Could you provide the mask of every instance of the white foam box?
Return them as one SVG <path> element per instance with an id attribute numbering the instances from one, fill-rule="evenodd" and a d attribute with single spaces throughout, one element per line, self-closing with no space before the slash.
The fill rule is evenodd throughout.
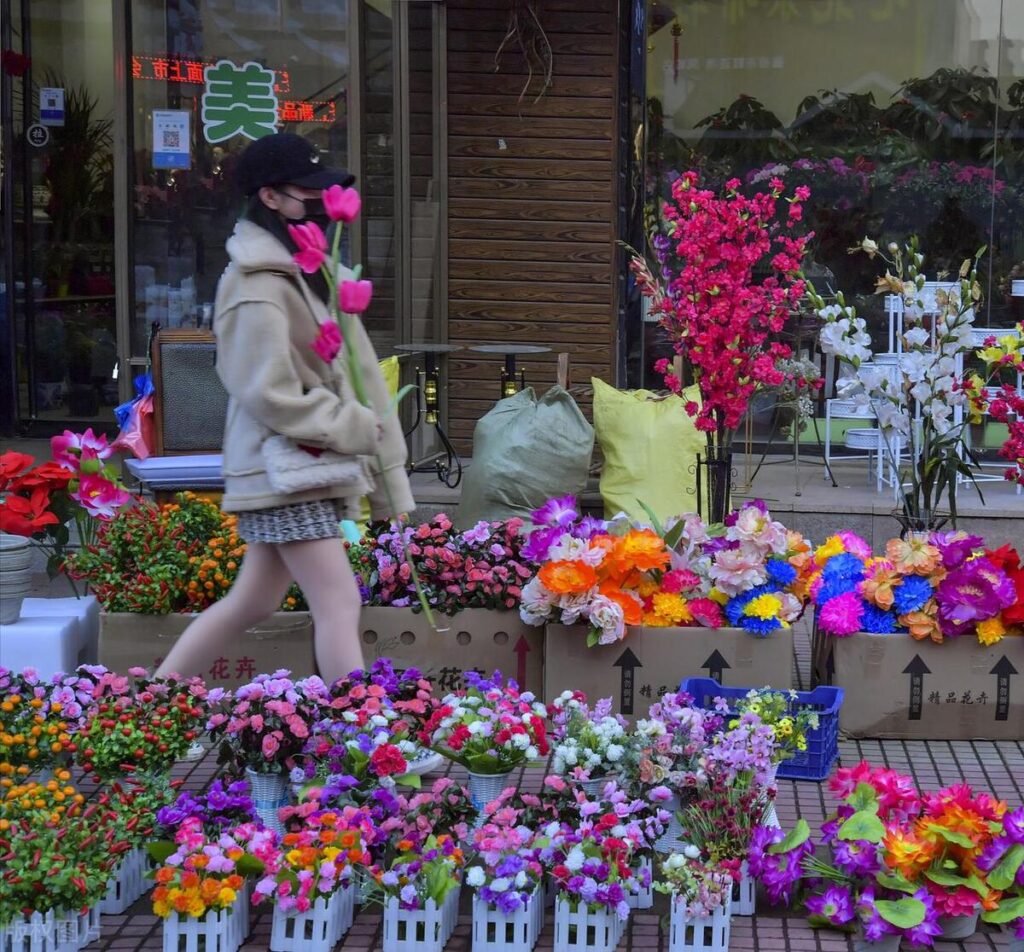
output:
<path id="1" fill-rule="evenodd" d="M 82 597 L 44 598 L 25 598 L 21 611 L 21 618 L 33 618 L 74 615 L 78 620 L 78 626 L 75 637 L 77 664 L 96 663 L 98 656 L 99 630 L 99 607 L 96 597 L 91 595 Z"/>
<path id="2" fill-rule="evenodd" d="M 57 672 L 71 672 L 77 668 L 79 655 L 78 641 L 80 628 L 79 616 L 66 614 L 23 617 L 13 624 L 0 626 L 0 665 L 16 671 L 32 667 L 42 679 L 47 679 Z"/>

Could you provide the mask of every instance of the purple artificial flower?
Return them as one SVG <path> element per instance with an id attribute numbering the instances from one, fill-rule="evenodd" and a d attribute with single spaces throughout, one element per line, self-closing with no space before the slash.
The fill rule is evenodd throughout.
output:
<path id="1" fill-rule="evenodd" d="M 768 861 L 772 858 L 767 852 L 768 847 L 780 842 L 784 839 L 785 835 L 782 829 L 775 827 L 757 826 L 752 833 L 747 861 L 750 876 L 756 879 L 761 877 Z"/>
<path id="2" fill-rule="evenodd" d="M 865 939 L 870 942 L 878 942 L 888 935 L 900 934 L 900 930 L 883 919 L 875 906 L 874 886 L 864 886 L 857 904 L 857 913 L 861 921 Z"/>
<path id="3" fill-rule="evenodd" d="M 552 546 L 556 544 L 565 532 L 559 528 L 539 528 L 530 533 L 522 549 L 522 557 L 529 562 L 540 564 L 548 560 L 549 552 Z"/>
<path id="4" fill-rule="evenodd" d="M 1012 811 L 1005 814 L 1002 821 L 1004 829 L 1004 835 L 1010 839 L 1013 843 L 1020 844 L 1024 844 L 1024 805 Z"/>
<path id="5" fill-rule="evenodd" d="M 572 528 L 572 534 L 575 538 L 588 541 L 596 535 L 607 531 L 607 522 L 596 518 L 592 516 L 585 516 L 577 525 Z"/>
<path id="6" fill-rule="evenodd" d="M 483 544 L 490 538 L 491 532 L 490 524 L 487 521 L 483 520 L 478 522 L 470 529 L 464 532 L 461 537 L 462 541 L 471 544 Z"/>
<path id="7" fill-rule="evenodd" d="M 954 569 L 959 567 L 970 557 L 974 550 L 984 545 L 984 541 L 980 536 L 970 535 L 963 531 L 937 532 L 931 535 L 929 542 L 939 550 L 943 566 L 947 569 Z"/>
<path id="8" fill-rule="evenodd" d="M 541 507 L 531 514 L 532 523 L 539 527 L 553 527 L 562 529 L 571 525 L 580 518 L 575 497 L 571 495 L 550 499 Z"/>
<path id="9" fill-rule="evenodd" d="M 932 947 L 935 938 L 941 935 L 943 930 L 939 923 L 939 913 L 929 889 L 921 888 L 912 896 L 925 906 L 925 918 L 918 926 L 905 930 L 904 935 L 910 945 L 917 946 Z"/>
<path id="10" fill-rule="evenodd" d="M 940 629 L 945 636 L 955 636 L 967 633 L 977 622 L 993 617 L 1016 602 L 1016 589 L 1011 579 L 987 558 L 982 557 L 966 562 L 960 567 L 948 573 L 936 590 L 935 597 L 938 604 L 938 616 Z"/>
<path id="11" fill-rule="evenodd" d="M 877 846 L 866 841 L 846 841 L 837 839 L 831 845 L 834 863 L 842 872 L 854 878 L 871 876 L 881 868 Z"/>
<path id="12" fill-rule="evenodd" d="M 851 890 L 847 887 L 836 885 L 831 885 L 824 893 L 808 897 L 805 904 L 809 915 L 822 918 L 833 926 L 843 926 L 853 920 L 855 914 L 853 896 Z"/>

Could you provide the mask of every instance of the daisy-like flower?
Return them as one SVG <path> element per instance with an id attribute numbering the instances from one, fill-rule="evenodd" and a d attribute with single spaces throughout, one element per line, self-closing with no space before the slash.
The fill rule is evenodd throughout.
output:
<path id="1" fill-rule="evenodd" d="M 941 555 L 938 548 L 919 538 L 911 538 L 906 540 L 894 539 L 888 542 L 886 548 L 886 556 L 892 563 L 896 570 L 906 575 L 930 576 L 941 565 Z"/>

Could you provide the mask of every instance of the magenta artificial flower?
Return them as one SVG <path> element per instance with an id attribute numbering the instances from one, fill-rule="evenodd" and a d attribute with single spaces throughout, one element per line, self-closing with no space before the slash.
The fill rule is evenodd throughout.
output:
<path id="1" fill-rule="evenodd" d="M 984 546 L 984 541 L 981 537 L 969 534 L 963 531 L 939 532 L 933 533 L 929 542 L 939 550 L 943 566 L 947 569 L 958 568 L 971 556 L 974 550 Z"/>
<path id="2" fill-rule="evenodd" d="M 668 593 L 682 593 L 698 587 L 701 579 L 693 571 L 686 569 L 675 569 L 666 573 L 662 580 L 661 590 Z"/>
<path id="3" fill-rule="evenodd" d="M 347 280 L 341 282 L 338 291 L 340 309 L 347 314 L 356 314 L 364 312 L 369 306 L 372 296 L 372 282 L 365 280 L 353 281 Z"/>
<path id="4" fill-rule="evenodd" d="M 328 320 L 320 325 L 318 334 L 311 346 L 318 356 L 327 363 L 333 362 L 343 345 L 343 337 L 339 326 L 334 320 Z"/>
<path id="5" fill-rule="evenodd" d="M 541 507 L 531 514 L 531 519 L 535 526 L 542 527 L 563 528 L 569 526 L 579 518 L 575 496 L 569 495 L 563 497 L 550 499 Z"/>
<path id="6" fill-rule="evenodd" d="M 106 435 L 95 435 L 91 427 L 80 434 L 68 430 L 51 438 L 51 451 L 54 461 L 64 468 L 75 472 L 79 472 L 81 460 L 86 459 L 106 460 L 115 452 L 108 443 Z"/>
<path id="7" fill-rule="evenodd" d="M 357 190 L 353 188 L 344 188 L 339 185 L 334 185 L 322 192 L 322 199 L 325 210 L 328 216 L 332 221 L 350 223 L 359 215 L 361 208 L 361 199 Z"/>
<path id="8" fill-rule="evenodd" d="M 865 541 L 861 536 L 849 531 L 843 530 L 837 533 L 838 538 L 842 541 L 846 552 L 854 555 L 863 560 L 869 560 L 872 556 L 872 552 L 870 544 Z"/>
<path id="9" fill-rule="evenodd" d="M 808 897 L 805 902 L 808 915 L 826 920 L 830 925 L 837 927 L 845 925 L 854 919 L 854 902 L 852 893 L 848 887 L 837 885 L 831 885 L 824 893 Z"/>
<path id="10" fill-rule="evenodd" d="M 69 496 L 83 507 L 90 516 L 106 521 L 114 518 L 118 510 L 128 503 L 131 498 L 131 493 L 98 474 L 81 475 L 77 490 L 70 492 Z"/>
<path id="11" fill-rule="evenodd" d="M 935 598 L 938 605 L 938 620 L 943 636 L 957 636 L 969 632 L 977 622 L 994 617 L 1001 611 L 1014 605 L 1017 597 L 1015 585 L 1006 573 L 997 567 L 985 556 L 970 560 L 947 574 L 936 591 Z"/>
<path id="12" fill-rule="evenodd" d="M 828 600 L 820 607 L 818 615 L 819 625 L 823 631 L 834 636 L 843 637 L 850 635 L 860 630 L 864 612 L 864 603 L 855 591 L 849 591 Z"/>
<path id="13" fill-rule="evenodd" d="M 292 258 L 304 273 L 311 274 L 318 272 L 327 259 L 327 241 L 322 229 L 314 222 L 288 225 L 288 233 L 299 250 Z"/>

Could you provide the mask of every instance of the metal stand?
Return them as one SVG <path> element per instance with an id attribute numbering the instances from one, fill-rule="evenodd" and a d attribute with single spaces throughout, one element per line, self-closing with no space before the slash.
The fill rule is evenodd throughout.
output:
<path id="1" fill-rule="evenodd" d="M 424 369 L 417 367 L 414 372 L 416 377 L 416 388 L 418 392 L 417 413 L 413 425 L 405 435 L 407 440 L 422 422 L 433 426 L 444 450 L 410 467 L 412 472 L 435 472 L 439 480 L 449 488 L 455 489 L 460 483 L 463 473 L 463 463 L 440 422 L 440 397 L 441 387 L 438 356 L 456 352 L 463 348 L 455 345 L 422 343 L 418 344 L 396 345 L 394 350 L 405 353 L 424 354 Z"/>
<path id="2" fill-rule="evenodd" d="M 796 496 L 803 495 L 800 483 L 800 435 L 799 431 L 794 434 L 793 454 L 789 458 L 778 460 L 766 461 L 767 456 L 772 447 L 775 436 L 778 431 L 778 413 L 776 412 L 767 443 L 758 463 L 748 481 L 748 491 L 752 489 L 752 485 L 762 466 L 794 462 L 796 473 Z M 810 419 L 813 425 L 817 444 L 822 451 L 822 460 L 829 478 L 834 488 L 838 488 L 838 484 L 835 478 L 829 462 L 824 456 L 824 449 L 816 416 L 812 415 Z"/>
<path id="3" fill-rule="evenodd" d="M 500 378 L 500 387 L 501 399 L 513 396 L 526 387 L 525 372 L 517 368 L 516 357 L 521 354 L 538 354 L 550 352 L 551 348 L 545 346 L 524 344 L 488 344 L 471 346 L 469 350 L 480 353 L 504 356 L 505 359 Z"/>

